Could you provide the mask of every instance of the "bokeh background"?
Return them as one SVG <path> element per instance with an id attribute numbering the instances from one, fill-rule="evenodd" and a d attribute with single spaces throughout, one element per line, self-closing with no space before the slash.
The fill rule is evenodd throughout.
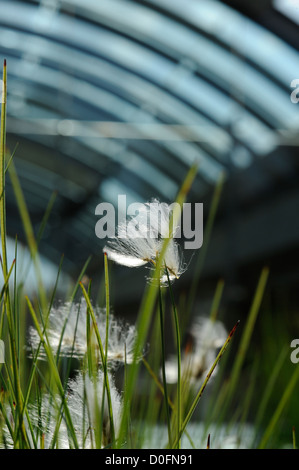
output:
<path id="1" fill-rule="evenodd" d="M 224 180 L 220 201 L 196 293 L 195 312 L 207 313 L 217 281 L 223 278 L 225 285 L 221 306 L 222 318 L 230 327 L 236 318 L 246 318 L 262 268 L 267 265 L 270 269 L 264 303 L 269 329 L 263 325 L 254 337 L 258 345 L 267 336 L 269 346 L 279 343 L 279 328 L 273 331 L 271 322 L 278 319 L 286 328 L 290 339 L 299 337 L 298 305 L 299 243 L 299 164 L 298 153 L 299 105 L 290 95 L 297 90 L 291 84 L 299 75 L 299 2 L 295 0 L 183 0 L 51 0 L 29 1 L 0 0 L 0 60 L 6 58 L 8 75 L 7 146 L 14 155 L 14 161 L 34 227 L 37 232 L 50 199 L 55 194 L 55 203 L 39 246 L 43 261 L 43 274 L 49 288 L 55 283 L 59 263 L 63 254 L 63 276 L 59 286 L 59 295 L 65 295 L 70 280 L 76 279 L 86 260 L 91 256 L 86 274 L 99 286 L 103 271 L 102 249 L 106 241 L 95 236 L 95 207 L 102 202 L 111 202 L 117 208 L 117 196 L 126 194 L 127 202 L 144 202 L 154 197 L 169 203 L 173 201 L 189 168 L 196 160 L 199 164 L 198 172 L 187 201 L 204 203 L 204 225 L 207 221 L 215 186 L 223 174 Z M 114 309 L 129 318 L 136 314 L 143 290 L 145 269 L 132 270 L 113 265 L 111 292 Z M 11 183 L 7 177 L 7 231 L 11 239 L 11 255 L 13 259 L 15 235 L 25 245 L 25 236 Z M 184 254 L 191 265 L 174 287 L 185 296 L 193 279 L 197 252 Z M 34 289 L 34 281 L 25 267 L 20 273 L 29 291 Z"/>

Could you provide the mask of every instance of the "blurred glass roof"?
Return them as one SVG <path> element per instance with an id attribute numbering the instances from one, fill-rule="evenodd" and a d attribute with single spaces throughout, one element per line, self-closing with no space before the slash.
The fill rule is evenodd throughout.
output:
<path id="1" fill-rule="evenodd" d="M 8 143 L 12 152 L 16 142 L 20 142 L 15 157 L 16 166 L 34 224 L 38 226 L 53 191 L 57 191 L 57 200 L 41 245 L 43 252 L 54 260 L 64 251 L 67 265 L 70 269 L 89 251 L 97 252 L 100 243 L 95 236 L 95 207 L 101 200 L 115 203 L 118 194 L 126 194 L 129 201 L 143 201 L 155 196 L 168 202 L 172 201 L 190 165 L 195 161 L 199 162 L 198 176 L 191 195 L 199 202 L 210 190 L 223 171 L 228 179 L 232 171 L 245 169 L 274 150 L 285 133 L 296 134 L 299 126 L 298 110 L 290 100 L 290 84 L 299 71 L 299 52 L 277 35 L 220 1 L 208 0 L 152 0 L 142 1 L 120 0 L 56 0 L 22 1 L 0 0 L 0 58 L 7 58 L 8 84 Z M 13 237 L 19 229 L 18 217 L 11 186 L 8 181 L 9 232 Z"/>

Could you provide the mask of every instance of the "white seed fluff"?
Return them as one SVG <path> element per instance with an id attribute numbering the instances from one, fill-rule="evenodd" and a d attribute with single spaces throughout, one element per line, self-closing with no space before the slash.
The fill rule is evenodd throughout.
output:
<path id="1" fill-rule="evenodd" d="M 139 267 L 149 263 L 153 269 L 161 252 L 165 238 L 169 238 L 168 244 L 162 262 L 160 280 L 162 285 L 166 285 L 169 281 L 165 270 L 167 269 L 170 281 L 177 280 L 186 269 L 178 244 L 174 239 L 178 227 L 174 226 L 170 227 L 172 206 L 154 199 L 150 202 L 144 204 L 138 214 L 129 218 L 118 226 L 117 236 L 108 241 L 108 243 L 103 250 L 111 260 L 121 265 L 129 267 Z"/>
<path id="2" fill-rule="evenodd" d="M 47 336 L 50 345 L 55 355 L 60 351 L 60 356 L 71 357 L 81 359 L 88 351 L 87 322 L 88 320 L 90 325 L 92 349 L 96 351 L 99 363 L 101 363 L 101 358 L 98 344 L 90 316 L 87 313 L 87 305 L 84 298 L 80 303 L 73 303 L 67 302 L 55 308 L 52 308 L 49 318 L 49 325 L 47 329 Z M 109 366 L 115 366 L 120 363 L 131 363 L 134 358 L 134 348 L 136 337 L 136 328 L 132 325 L 125 324 L 111 314 L 109 316 L 107 361 Z M 106 332 L 106 314 L 105 309 L 93 308 L 103 348 L 105 344 Z M 36 351 L 40 342 L 39 334 L 32 326 L 29 330 L 29 344 L 32 350 Z M 42 346 L 39 353 L 40 359 L 46 359 L 46 354 Z"/>

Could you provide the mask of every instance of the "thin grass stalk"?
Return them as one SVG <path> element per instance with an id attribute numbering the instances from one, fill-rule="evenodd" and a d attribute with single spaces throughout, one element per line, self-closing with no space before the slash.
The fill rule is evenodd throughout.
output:
<path id="1" fill-rule="evenodd" d="M 4 420 L 5 424 L 12 439 L 13 439 L 14 433 L 11 423 L 11 422 L 8 416 L 7 415 L 6 410 L 1 401 L 0 402 L 0 410 L 2 417 Z"/>
<path id="2" fill-rule="evenodd" d="M 4 293 L 4 289 L 2 289 L 0 296 L 1 307 L 0 324 L 0 337 L 3 337 L 4 322 L 5 312 L 5 306 L 4 302 L 1 302 L 2 297 Z M 1 362 L 0 364 L 0 371 L 1 369 Z"/>
<path id="3" fill-rule="evenodd" d="M 164 318 L 162 298 L 161 285 L 159 285 L 159 311 L 160 323 L 161 345 L 162 367 L 163 389 L 165 407 L 167 423 L 168 435 L 168 442 L 171 449 L 172 441 L 171 428 L 169 408 L 169 401 L 166 376 L 165 363 L 166 359 L 165 354 L 165 345 L 164 322 Z"/>
<path id="4" fill-rule="evenodd" d="M 177 367 L 178 371 L 177 392 L 177 432 L 179 436 L 181 426 L 182 413 L 181 404 L 181 350 L 180 329 L 179 322 L 176 305 L 174 297 L 172 288 L 169 277 L 168 269 L 165 266 L 168 282 L 168 286 L 171 300 L 174 319 L 175 325 L 176 343 L 177 353 Z M 179 439 L 177 445 L 179 449 L 182 444 Z"/>
<path id="5" fill-rule="evenodd" d="M 292 429 L 292 439 L 293 449 L 297 449 L 296 443 L 296 439 L 295 426 L 293 426 Z"/>
<path id="6" fill-rule="evenodd" d="M 17 143 L 15 146 L 14 150 L 11 155 L 10 155 L 6 164 L 6 166 L 4 171 L 4 175 L 6 175 L 7 172 L 15 154 L 19 144 Z"/>
<path id="7" fill-rule="evenodd" d="M 252 403 L 252 399 L 256 391 L 256 386 L 258 375 L 258 369 L 260 362 L 260 358 L 256 355 L 255 359 L 251 373 L 250 378 L 250 382 L 243 401 L 242 405 L 242 409 L 240 421 L 241 425 L 246 423 L 249 414 L 250 406 Z"/>
<path id="8" fill-rule="evenodd" d="M 14 274 L 14 286 L 13 301 L 14 323 L 15 327 L 16 341 L 16 346 L 18 354 L 18 363 L 20 366 L 21 362 L 20 339 L 20 315 L 18 314 L 17 303 L 17 295 L 16 291 L 17 281 L 17 270 L 15 267 Z M 17 238 L 16 236 L 15 243 L 14 264 L 17 265 Z"/>
<path id="9" fill-rule="evenodd" d="M 91 256 L 89 256 L 85 262 L 82 268 L 80 273 L 77 278 L 75 285 L 73 288 L 73 290 L 70 296 L 70 302 L 73 302 L 80 286 L 80 282 L 82 282 L 82 280 L 85 274 L 89 264 L 91 260 Z"/>
<path id="10" fill-rule="evenodd" d="M 93 360 L 92 343 L 91 328 L 90 321 L 90 317 L 88 313 L 88 309 L 87 307 L 86 318 L 86 331 L 87 351 L 87 365 L 89 376 L 92 377 L 94 368 L 93 365 Z"/>
<path id="11" fill-rule="evenodd" d="M 217 284 L 215 292 L 213 298 L 210 313 L 210 318 L 212 322 L 215 322 L 217 318 L 220 304 L 222 297 L 223 293 L 224 285 L 225 284 L 223 279 L 220 279 Z"/>
<path id="12" fill-rule="evenodd" d="M 239 380 L 240 375 L 241 371 L 249 345 L 250 341 L 254 328 L 255 323 L 259 312 L 263 297 L 269 273 L 269 269 L 265 266 L 262 270 L 256 290 L 246 323 L 240 342 L 234 363 L 230 379 L 230 384 L 228 390 L 228 394 L 225 406 L 222 411 L 224 413 L 227 409 L 230 404 Z"/>
<path id="13" fill-rule="evenodd" d="M 94 397 L 94 403 L 97 416 L 100 422 L 100 426 L 96 426 L 95 430 L 95 437 L 93 434 L 93 429 L 89 406 L 84 399 L 83 403 L 82 426 L 84 439 L 83 440 L 83 447 L 85 446 L 85 442 L 89 433 L 90 436 L 91 446 L 93 449 L 95 445 L 98 449 L 102 448 L 103 424 L 103 414 L 105 398 L 105 382 L 103 382 L 102 397 L 101 413 L 100 414 L 99 406 L 97 398 L 97 394 L 95 390 Z M 97 362 L 98 358 L 96 358 L 93 347 L 91 321 L 88 307 L 87 305 L 86 314 L 86 329 L 87 351 L 87 369 L 89 378 L 93 378 L 94 382 L 93 383 L 95 389 L 97 385 L 96 381 L 97 377 Z M 88 420 L 90 424 L 88 427 L 87 431 L 85 431 L 85 409 L 88 415 Z M 90 298 L 91 286 L 91 282 L 89 282 L 88 289 L 88 295 Z M 85 386 L 84 384 L 84 395 L 85 399 L 87 398 Z M 85 373 L 84 375 L 84 383 L 85 385 Z M 104 357 L 107 357 L 106 352 Z M 95 444 L 94 443 L 94 437 L 95 439 Z"/>
<path id="14" fill-rule="evenodd" d="M 110 300 L 109 281 L 109 277 L 108 262 L 107 255 L 108 254 L 104 253 L 104 263 L 105 283 L 105 288 L 106 308 L 106 326 L 105 347 L 105 355 L 106 360 L 105 362 L 107 367 L 108 348 L 108 344 L 109 324 L 110 304 Z"/>
<path id="15" fill-rule="evenodd" d="M 24 398 L 24 406 L 27 407 L 32 387 L 33 381 L 35 376 L 40 349 L 42 345 L 41 339 L 37 347 L 35 354 L 31 353 L 33 354 L 33 359 L 32 364 L 27 383 L 27 387 L 26 392 Z M 43 332 L 43 336 L 45 333 L 46 326 L 48 322 L 48 317 L 50 313 L 51 308 L 49 307 L 48 313 L 45 324 Z M 61 262 L 60 264 L 56 281 L 54 289 L 55 292 L 57 284 L 57 283 L 61 267 Z M 51 306 L 53 300 L 50 303 Z"/>
<path id="16" fill-rule="evenodd" d="M 201 387 L 190 408 L 183 422 L 181 430 L 174 443 L 175 448 L 191 418 L 205 389 L 216 367 L 228 346 L 239 324 L 239 320 L 230 332 L 224 344 L 218 354 L 205 379 Z"/>
<path id="17" fill-rule="evenodd" d="M 28 448 L 28 442 L 25 427 L 23 421 L 23 402 L 18 361 L 17 341 L 13 315 L 11 305 L 8 282 L 7 254 L 6 245 L 6 212 L 5 189 L 5 164 L 6 142 L 6 112 L 7 90 L 7 73 L 6 60 L 4 60 L 3 71 L 3 88 L 1 108 L 1 120 L 0 143 L 0 193 L 1 197 L 0 202 L 0 225 L 1 233 L 2 255 L 2 269 L 5 284 L 7 281 L 7 289 L 4 295 L 4 300 L 6 307 L 6 313 L 9 329 L 10 343 L 13 371 L 15 389 L 16 393 L 16 414 L 18 421 L 16 440 L 16 447 L 25 445 Z M 21 440 L 19 443 L 19 437 Z"/>
<path id="18" fill-rule="evenodd" d="M 15 196 L 20 215 L 24 229 L 30 253 L 32 258 L 36 276 L 38 286 L 38 290 L 42 307 L 43 315 L 46 315 L 48 302 L 46 292 L 43 284 L 38 248 L 28 209 L 15 167 L 13 161 L 12 161 L 9 168 L 9 173 Z"/>
<path id="19" fill-rule="evenodd" d="M 9 384 L 5 378 L 2 373 L 2 367 L 1 367 L 0 372 L 0 376 L 1 382 L 5 388 L 1 391 L 1 395 L 6 389 L 6 391 L 11 390 L 11 396 L 9 396 L 10 402 L 15 400 L 14 390 L 13 389 L 12 378 L 10 374 L 9 368 L 7 366 L 6 362 L 2 364 L 6 373 L 6 374 Z M 7 425 L 10 434 L 12 439 L 13 439 L 14 434 L 11 422 L 7 417 L 7 415 L 5 407 L 3 407 L 2 400 L 0 400 L 0 410 Z M 12 403 L 10 403 L 11 409 L 12 407 Z M 8 419 L 8 424 L 7 422 Z"/>
<path id="20" fill-rule="evenodd" d="M 141 403 L 139 416 L 139 424 L 140 431 L 138 430 L 136 434 L 138 437 L 141 446 L 146 434 L 148 439 L 150 439 L 154 431 L 154 426 L 148 426 L 148 430 L 145 423 L 157 423 L 160 417 L 164 417 L 163 411 L 164 409 L 164 396 L 162 368 L 161 335 L 159 305 L 157 305 L 156 313 L 153 318 L 153 324 L 151 328 L 151 335 L 148 343 L 151 345 L 147 361 L 144 356 L 141 359 L 150 376 L 153 380 L 148 381 L 144 381 L 145 393 L 141 395 Z M 162 306 L 164 312 L 165 302 L 162 289 L 161 291 L 163 304 Z M 160 394 L 156 392 L 161 391 L 161 401 L 160 398 Z M 161 370 L 161 381 L 159 375 Z M 165 323 L 164 326 L 164 336 L 165 334 Z"/>
<path id="21" fill-rule="evenodd" d="M 106 324 L 105 347 L 105 363 L 103 364 L 104 370 L 104 381 L 103 386 L 105 390 L 107 386 L 106 382 L 106 378 L 108 378 L 108 342 L 110 314 L 110 296 L 109 275 L 107 254 L 104 252 L 104 263 L 105 285 L 106 312 Z M 115 432 L 114 425 L 112 404 L 111 399 L 108 403 L 109 408 L 110 406 L 109 412 L 110 424 L 112 445 L 114 446 L 115 438 Z M 104 391 L 103 389 L 103 398 L 102 411 L 104 407 Z M 102 419 L 103 417 L 103 411 L 102 413 Z M 109 388 L 109 383 L 108 386 Z"/>
<path id="22" fill-rule="evenodd" d="M 12 262 L 11 266 L 7 274 L 6 279 L 3 286 L 1 290 L 0 299 L 3 297 L 5 297 L 5 293 L 9 292 L 8 291 L 9 285 L 9 280 L 16 263 L 16 259 L 15 258 Z M 16 319 L 13 316 L 14 320 Z"/>
<path id="23" fill-rule="evenodd" d="M 208 430 L 209 426 L 214 420 L 215 416 L 218 417 L 218 409 L 221 409 L 225 393 L 218 393 L 218 387 L 222 380 L 222 369 L 218 373 L 214 383 L 216 382 L 209 401 L 207 406 L 207 410 L 205 424 L 205 429 Z M 211 305 L 209 316 L 212 322 L 216 322 L 220 305 L 223 293 L 224 285 L 224 279 L 219 279 L 216 286 Z M 227 361 L 229 356 L 229 351 L 223 360 L 223 361 Z M 227 385 L 225 383 L 222 387 L 226 389 Z"/>
<path id="24" fill-rule="evenodd" d="M 218 393 L 218 388 L 215 384 L 214 391 L 212 391 L 211 399 L 209 400 L 205 423 L 205 429 L 207 430 L 210 424 L 218 414 L 217 410 L 222 408 L 223 400 L 225 397 L 225 393 Z M 213 297 L 210 310 L 209 317 L 212 322 L 216 322 L 217 318 L 225 284 L 223 279 L 219 279 L 217 283 L 215 291 Z M 218 385 L 222 382 L 222 375 L 220 370 L 217 375 L 216 380 Z M 227 353 L 224 359 L 225 362 L 228 359 L 229 353 Z M 226 389 L 226 384 L 224 384 L 223 388 Z"/>
<path id="25" fill-rule="evenodd" d="M 226 418 L 227 411 L 232 399 L 234 391 L 239 379 L 240 370 L 248 348 L 250 339 L 259 309 L 265 287 L 268 274 L 268 269 L 264 268 L 261 273 L 257 288 L 256 290 L 245 326 L 244 331 L 236 357 L 238 357 L 239 351 L 242 351 L 238 360 L 239 364 L 237 364 L 237 359 L 234 359 L 233 364 L 233 370 L 231 377 L 233 376 L 233 384 L 231 379 L 224 384 L 223 391 L 216 396 L 214 396 L 214 400 L 211 400 L 212 405 L 210 406 L 211 410 L 209 418 L 209 423 L 216 419 L 219 424 Z M 221 377 L 219 374 L 217 379 L 219 384 Z M 224 360 L 228 359 L 229 353 Z M 217 390 L 216 386 L 214 390 Z"/>
<path id="26" fill-rule="evenodd" d="M 270 399 L 276 383 L 279 377 L 279 375 L 282 369 L 289 350 L 288 346 L 282 350 L 277 360 L 274 364 L 275 364 L 265 390 L 262 397 L 261 401 L 256 414 L 256 418 L 254 424 L 256 432 L 257 434 L 260 429 L 261 424 L 268 404 Z M 257 439 L 257 435 L 255 435 L 255 440 Z"/>
<path id="27" fill-rule="evenodd" d="M 150 376 L 151 376 L 160 392 L 164 395 L 164 388 L 163 384 L 161 384 L 156 374 L 148 362 L 145 358 L 142 358 L 142 360 Z M 174 409 L 174 405 L 169 396 L 168 397 L 168 405 L 173 411 Z"/>
<path id="28" fill-rule="evenodd" d="M 274 432 L 275 427 L 276 427 L 284 409 L 286 406 L 291 396 L 299 378 L 299 368 L 297 367 L 294 371 L 288 384 L 270 421 L 264 433 L 260 443 L 258 447 L 260 449 L 264 449 Z"/>
<path id="29" fill-rule="evenodd" d="M 4 281 L 6 281 L 7 275 L 7 262 L 6 239 L 6 215 L 5 192 L 5 163 L 6 141 L 6 110 L 7 88 L 7 75 L 6 60 L 4 60 L 3 71 L 3 87 L 1 109 L 1 120 L 0 143 L 0 183 L 1 207 L 0 217 L 1 233 L 2 255 L 2 266 L 4 277 Z"/>
<path id="30" fill-rule="evenodd" d="M 62 400 L 65 414 L 67 422 L 73 441 L 75 447 L 78 448 L 78 444 L 75 432 L 65 396 L 65 391 L 61 381 L 55 360 L 51 349 L 42 332 L 34 310 L 32 305 L 28 297 L 26 297 L 27 304 L 32 318 L 36 329 L 45 350 L 48 360 L 51 373 L 51 377 L 53 377 L 55 383 Z"/>
<path id="31" fill-rule="evenodd" d="M 102 342 L 99 332 L 97 324 L 95 315 L 91 304 L 90 299 L 81 281 L 80 286 L 82 290 L 84 297 L 88 306 L 89 313 L 91 317 L 96 336 L 100 352 L 101 360 L 103 365 L 104 379 L 106 387 L 107 399 L 109 414 L 110 424 L 112 420 L 111 436 L 113 447 L 115 444 L 115 435 L 113 419 L 111 397 L 109 380 L 108 373 L 108 369 L 106 365 L 106 360 Z"/>
<path id="32" fill-rule="evenodd" d="M 43 217 L 36 237 L 36 243 L 38 247 L 39 245 L 42 237 L 46 226 L 52 211 L 55 201 L 57 197 L 57 193 L 58 192 L 54 191 L 51 196 L 50 198 Z"/>
<path id="33" fill-rule="evenodd" d="M 37 370 L 44 384 L 45 384 L 46 390 L 49 395 L 48 412 L 48 416 L 47 421 L 45 424 L 45 430 L 50 422 L 52 414 L 52 409 L 54 405 L 57 408 L 58 405 L 56 401 L 56 397 L 53 392 L 50 386 L 46 383 L 46 379 L 37 367 Z M 49 444 L 49 449 L 54 449 L 58 439 L 58 434 L 61 423 L 64 417 L 63 412 L 64 405 L 62 398 L 60 410 L 57 413 L 57 419 L 55 427 L 51 441 Z M 41 389 L 37 386 L 37 397 L 38 409 L 41 418 L 41 407 L 43 395 Z M 44 449 L 44 437 L 43 432 L 40 437 L 41 445 Z"/>
<path id="34" fill-rule="evenodd" d="M 159 389 L 163 396 L 164 396 L 164 388 L 162 384 L 160 382 L 157 376 L 153 370 L 150 365 L 146 360 L 144 357 L 142 360 L 150 376 L 151 376 L 155 383 L 158 389 Z M 172 410 L 174 414 L 176 411 L 174 403 L 172 401 L 168 395 L 168 405 Z M 195 448 L 194 442 L 192 441 L 191 437 L 185 428 L 184 434 L 185 433 L 192 447 Z"/>
<path id="35" fill-rule="evenodd" d="M 59 412 L 57 414 L 57 419 L 51 443 L 49 447 L 52 449 L 54 449 L 56 445 L 58 445 L 59 430 L 64 416 L 63 415 L 63 408 L 64 406 L 62 402 Z M 53 397 L 50 398 L 52 398 L 51 401 L 50 406 L 52 406 L 52 401 Z M 49 409 L 49 411 L 49 418 L 50 420 L 50 415 L 51 413 Z M 57 404 L 55 404 L 55 407 L 57 407 Z"/>
<path id="36" fill-rule="evenodd" d="M 238 423 L 238 431 L 241 432 L 242 427 L 246 424 L 246 420 L 249 412 L 249 410 L 256 387 L 257 375 L 260 359 L 256 356 L 251 372 L 249 381 L 249 385 L 245 393 L 244 392 L 244 397 L 240 403 L 236 408 L 235 413 L 232 413 L 231 419 L 228 422 L 227 429 L 229 433 L 234 424 Z"/>
<path id="37" fill-rule="evenodd" d="M 128 389 L 127 388 L 128 380 L 128 366 L 126 361 L 125 360 L 124 367 L 124 390 Z M 132 449 L 132 434 L 131 421 L 131 417 L 129 414 L 128 419 L 128 430 L 129 430 L 128 434 L 128 438 L 130 438 L 131 440 L 131 447 Z M 118 441 L 116 442 L 119 446 L 120 440 L 120 438 L 118 434 Z M 125 358 L 126 356 L 126 345 L 125 347 Z"/>

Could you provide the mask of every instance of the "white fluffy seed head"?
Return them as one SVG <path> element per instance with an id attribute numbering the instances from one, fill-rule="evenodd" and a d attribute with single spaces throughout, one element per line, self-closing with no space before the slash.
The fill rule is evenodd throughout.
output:
<path id="1" fill-rule="evenodd" d="M 60 396 L 51 396 L 48 394 L 43 394 L 33 403 L 29 403 L 27 407 L 28 416 L 25 414 L 23 423 L 30 448 L 47 449 L 53 448 L 66 449 L 72 448 L 72 440 L 69 438 L 67 426 L 63 416 L 63 411 L 62 402 Z M 2 440 L 0 448 L 14 448 L 14 441 L 10 431 L 15 432 L 15 427 L 16 421 L 14 416 L 15 410 L 13 411 L 7 404 L 5 413 L 9 420 L 11 429 L 5 424 L 2 430 Z M 35 442 L 33 439 L 31 429 L 33 429 L 35 437 Z M 30 421 L 30 427 L 28 423 L 28 417 Z"/>
<path id="2" fill-rule="evenodd" d="M 104 386 L 104 376 L 103 372 L 99 370 L 96 377 L 92 379 L 88 374 L 78 373 L 75 379 L 68 381 L 69 393 L 68 406 L 76 432 L 83 438 L 81 446 L 85 448 L 90 448 L 94 447 L 96 439 L 96 433 L 101 427 L 102 431 L 102 446 L 108 446 L 112 439 L 111 430 L 111 424 L 106 389 Z M 109 383 L 114 431 L 117 438 L 122 414 L 122 399 L 114 384 L 113 377 L 109 374 Z"/>
<path id="3" fill-rule="evenodd" d="M 61 305 L 56 308 L 52 308 L 49 318 L 49 325 L 47 329 L 47 337 L 54 354 L 60 353 L 61 356 L 70 357 L 81 359 L 87 354 L 88 350 L 87 321 L 89 322 L 91 347 L 96 353 L 99 363 L 101 363 L 101 357 L 97 340 L 91 318 L 87 312 L 87 305 L 85 299 L 82 299 L 80 303 L 73 303 L 67 302 Z M 136 336 L 136 330 L 134 326 L 125 324 L 111 314 L 109 316 L 107 361 L 110 368 L 121 363 L 131 363 L 134 358 L 134 351 Z M 105 346 L 106 332 L 106 310 L 93 307 L 99 333 L 103 347 Z M 31 350 L 36 351 L 40 343 L 40 338 L 34 327 L 29 328 L 29 343 Z M 46 359 L 46 353 L 42 346 L 39 353 L 39 358 Z"/>
<path id="4" fill-rule="evenodd" d="M 170 282 L 180 277 L 182 273 L 186 270 L 178 244 L 174 239 L 178 227 L 173 224 L 170 226 L 171 217 L 173 206 L 165 203 L 160 203 L 156 198 L 145 204 L 137 215 L 120 224 L 118 228 L 118 233 L 116 237 L 110 240 L 103 250 L 107 254 L 108 258 L 119 264 L 129 267 L 139 267 L 149 263 L 153 270 L 161 252 L 165 238 L 170 238 L 162 262 L 160 277 L 161 285 L 166 285 L 168 280 L 165 268 L 167 268 Z M 174 210 L 179 210 L 179 207 L 174 206 Z"/>
<path id="5" fill-rule="evenodd" d="M 75 378 L 67 380 L 67 393 L 65 397 L 69 414 L 69 418 L 66 420 L 65 409 L 60 395 L 41 394 L 38 400 L 28 405 L 28 416 L 24 415 L 24 425 L 31 448 L 35 447 L 48 449 L 52 448 L 67 449 L 74 448 L 75 443 L 69 430 L 69 424 L 68 419 L 70 419 L 75 433 L 77 444 L 80 449 L 86 449 L 97 448 L 99 440 L 97 438 L 101 432 L 101 446 L 104 447 L 110 444 L 112 439 L 110 420 L 106 389 L 104 385 L 104 373 L 100 369 L 92 379 L 88 373 L 78 372 Z M 112 415 L 115 436 L 117 437 L 121 421 L 123 404 L 122 398 L 115 385 L 113 377 L 109 372 L 108 377 L 111 401 Z M 3 443 L 0 444 L 0 448 L 13 448 L 14 444 L 8 426 L 4 425 L 3 430 Z M 7 405 L 6 412 L 13 432 L 14 430 L 15 420 L 11 410 Z M 33 441 L 28 422 L 28 417 L 35 436 L 35 442 Z"/>

